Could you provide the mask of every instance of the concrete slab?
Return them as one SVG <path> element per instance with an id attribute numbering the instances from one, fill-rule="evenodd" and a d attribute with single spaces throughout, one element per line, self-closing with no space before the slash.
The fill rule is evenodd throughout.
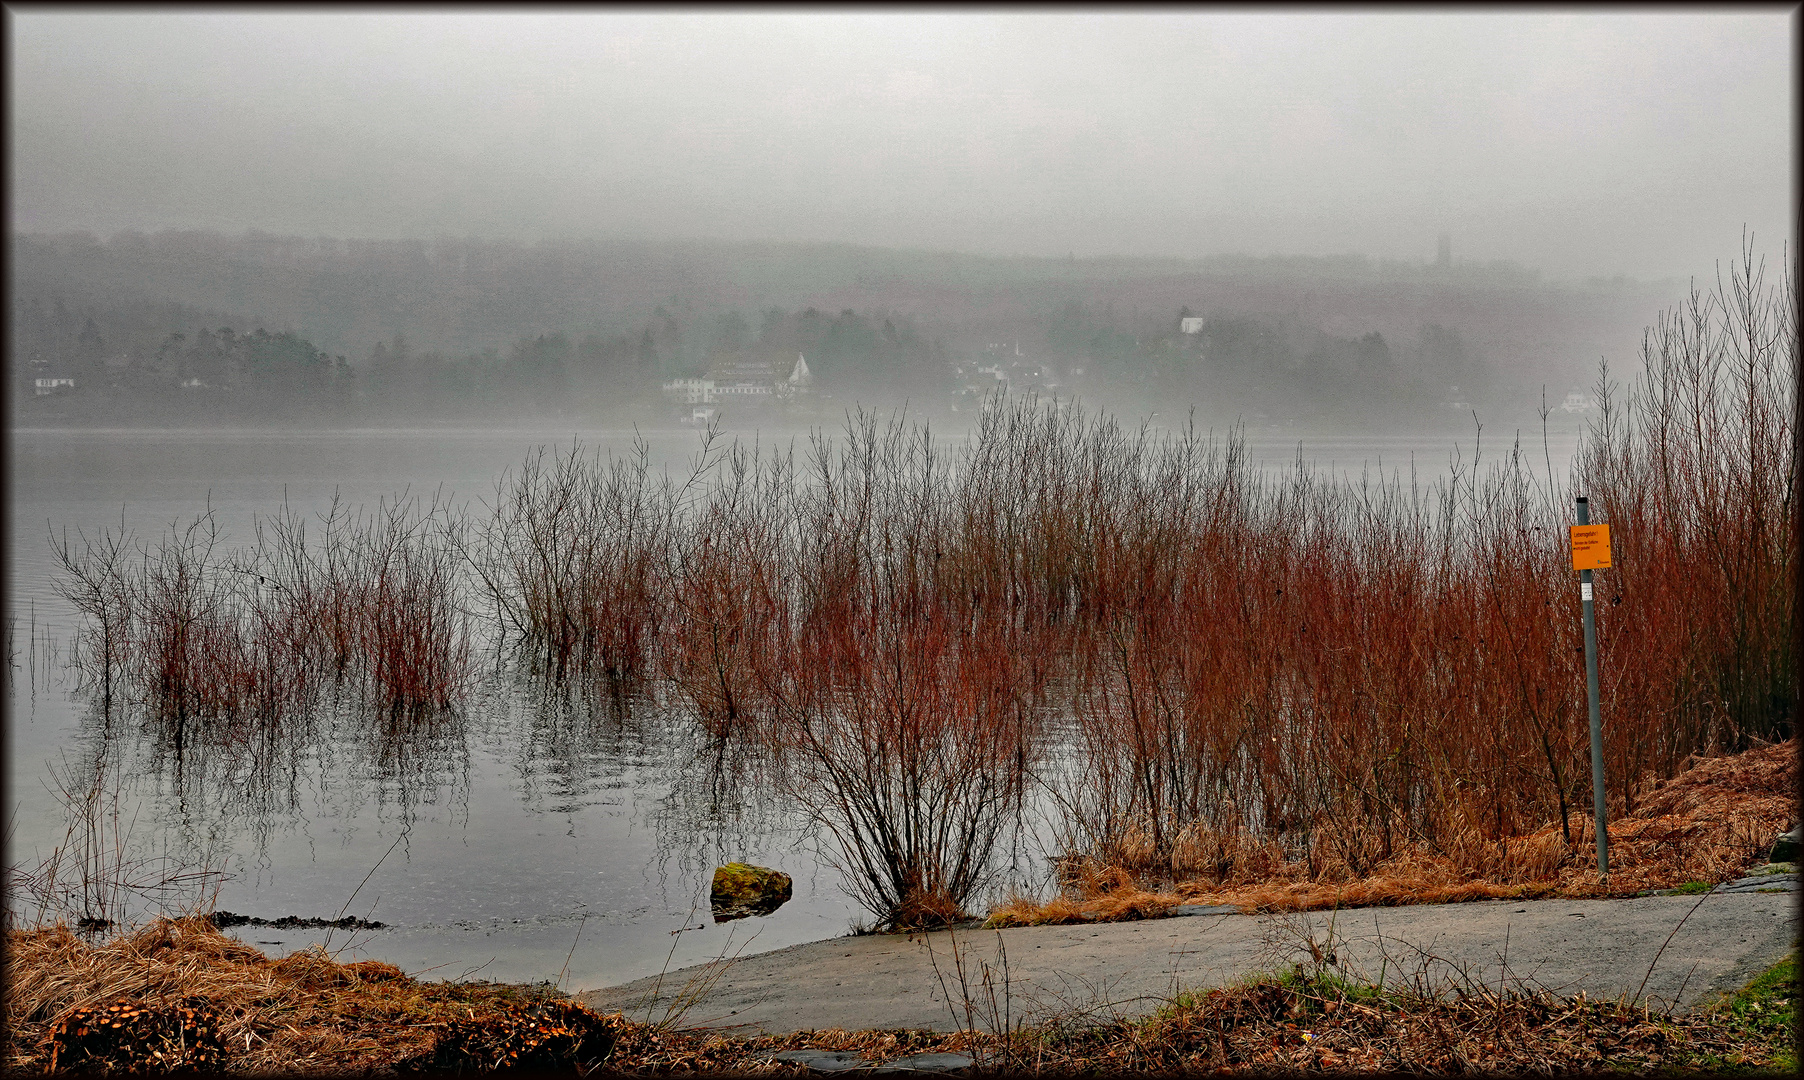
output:
<path id="1" fill-rule="evenodd" d="M 719 978 L 683 1015 L 684 1025 L 751 1033 L 822 1029 L 925 1028 L 944 1031 L 1059 1015 L 1130 1016 L 1144 1014 L 1178 989 L 1209 988 L 1309 959 L 1308 939 L 1334 956 L 1335 970 L 1349 977 L 1442 990 L 1455 985 L 1518 986 L 1610 998 L 1635 996 L 1658 1008 L 1681 1011 L 1718 990 L 1736 987 L 1783 956 L 1798 934 L 1795 899 L 1789 893 L 1740 891 L 1697 896 L 1655 896 L 1616 900 L 1497 901 L 1268 916 L 1223 913 L 1131 922 L 836 938 L 742 958 L 717 971 Z M 698 988 L 707 971 L 695 967 L 580 995 L 590 1005 L 659 1019 L 677 994 Z"/>

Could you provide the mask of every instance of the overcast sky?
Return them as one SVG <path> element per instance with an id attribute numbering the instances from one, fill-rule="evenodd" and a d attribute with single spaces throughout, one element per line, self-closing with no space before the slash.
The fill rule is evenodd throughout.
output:
<path id="1" fill-rule="evenodd" d="M 1361 254 L 1430 259 L 1438 233 L 1451 233 L 1456 260 L 1510 259 L 1555 275 L 1689 276 L 1736 252 L 1745 223 L 1772 252 L 1792 232 L 1793 16 L 1789 11 L 1209 12 L 696 11 L 93 11 L 11 8 L 11 212 L 14 231 L 198 228 L 339 236 L 680 237 L 835 241 L 987 253 L 1064 255 Z"/>

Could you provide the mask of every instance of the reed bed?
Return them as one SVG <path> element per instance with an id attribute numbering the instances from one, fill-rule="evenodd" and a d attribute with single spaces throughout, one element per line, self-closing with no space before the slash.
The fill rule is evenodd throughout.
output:
<path id="1" fill-rule="evenodd" d="M 85 619 L 76 641 L 76 665 L 108 716 L 117 705 L 139 710 L 177 744 L 250 745 L 287 726 L 306 724 L 329 689 L 345 690 L 364 707 L 393 715 L 439 712 L 458 703 L 470 676 L 471 627 L 463 604 L 461 515 L 439 502 L 400 498 L 354 514 L 336 502 L 324 516 L 319 543 L 309 543 L 306 518 L 287 510 L 256 525 L 253 543 L 228 547 L 212 511 L 175 525 L 153 545 L 122 529 L 52 542 L 61 570 L 56 587 Z"/>
<path id="2" fill-rule="evenodd" d="M 646 673 L 661 614 L 658 580 L 669 525 L 682 489 L 651 478 L 648 445 L 640 440 L 629 457 L 601 459 L 598 449 L 585 456 L 577 446 L 548 454 L 543 447 L 527 457 L 519 470 L 497 481 L 494 504 L 478 529 L 469 563 L 504 635 L 510 635 L 533 668 L 553 681 L 596 674 L 622 692 L 638 683 Z"/>
<path id="3" fill-rule="evenodd" d="M 81 648 L 101 695 L 128 693 L 179 724 L 270 723 L 324 679 L 349 680 L 392 711 L 454 705 L 469 661 L 464 610 L 481 600 L 527 667 L 552 684 L 581 678 L 677 705 L 737 776 L 809 814 L 853 893 L 888 927 L 944 922 L 995 883 L 999 850 L 1019 837 L 1030 796 L 1048 801 L 1061 851 L 1159 883 L 1223 884 L 1294 875 L 1326 887 L 1414 866 L 1503 887 L 1578 868 L 1589 823 L 1590 777 L 1578 591 L 1566 539 L 1576 493 L 1612 528 L 1614 566 L 1598 574 L 1597 611 L 1610 816 L 1628 819 L 1693 757 L 1788 740 L 1794 725 L 1793 274 L 1772 281 L 1749 252 L 1710 293 L 1696 292 L 1648 331 L 1639 376 L 1625 389 L 1600 372 L 1602 408 L 1566 478 L 1518 438 L 1499 456 L 1479 439 L 1442 474 L 1329 476 L 1301 464 L 1269 472 L 1249 462 L 1239 433 L 1132 429 L 1073 405 L 998 397 L 963 443 L 936 440 L 926 425 L 856 413 L 837 440 L 818 433 L 803 449 L 704 443 L 686 479 L 652 476 L 643 443 L 627 458 L 539 450 L 497 485 L 495 504 L 467 531 L 464 510 L 396 503 L 370 515 L 329 514 L 318 552 L 292 516 L 272 520 L 251 554 L 222 557 L 208 517 L 149 547 L 112 534 L 61 550 L 68 596 L 88 617 Z"/>
<path id="4" fill-rule="evenodd" d="M 718 748 L 714 755 L 805 811 L 828 839 L 824 853 L 843 870 L 847 886 L 886 927 L 931 924 L 960 916 L 964 903 L 991 879 L 998 841 L 1018 813 L 1029 783 L 1039 724 L 1035 708 L 1050 657 L 1017 598 L 987 590 L 987 566 L 969 557 L 969 510 L 948 487 L 948 454 L 923 430 L 863 413 L 850 421 L 843 442 L 814 438 L 798 471 L 794 449 L 765 455 L 739 446 L 722 458 L 706 489 L 672 532 L 667 565 L 671 627 L 660 670 Z M 746 771 L 746 751 L 761 764 Z"/>
<path id="5" fill-rule="evenodd" d="M 704 660 L 676 679 L 703 712 L 761 733 L 776 760 L 804 766 L 788 784 L 827 826 L 873 909 L 890 918 L 906 906 L 901 894 L 871 889 L 873 863 L 901 882 L 919 858 L 890 835 L 931 833 L 996 792 L 1017 812 L 1020 776 L 1051 791 L 1064 850 L 1156 880 L 1233 881 L 1296 866 L 1307 880 L 1331 886 L 1409 864 L 1438 867 L 1436 889 L 1482 881 L 1503 887 L 1575 872 L 1584 861 L 1590 788 L 1578 591 L 1569 560 L 1570 495 L 1584 492 L 1618 541 L 1613 569 L 1600 573 L 1598 613 L 1611 816 L 1634 816 L 1654 783 L 1674 777 L 1691 758 L 1787 739 L 1792 731 L 1792 431 L 1793 278 L 1770 284 L 1750 254 L 1712 294 L 1696 293 L 1649 331 L 1640 377 L 1625 391 L 1600 374 L 1601 411 L 1569 478 L 1538 467 L 1520 438 L 1498 457 L 1478 443 L 1440 478 L 1394 473 L 1341 480 L 1304 467 L 1266 473 L 1249 464 L 1237 434 L 1131 431 L 1070 406 L 997 400 L 965 446 L 936 448 L 924 428 L 855 417 L 837 450 L 820 443 L 803 477 L 781 462 L 739 467 L 681 527 L 685 559 L 672 647 Z M 1722 875 L 1752 858 L 1761 839 L 1691 844 Z M 984 846 L 957 829 L 936 841 L 950 862 Z M 951 774 L 984 774 L 994 789 L 957 789 Z"/>
<path id="6" fill-rule="evenodd" d="M 1408 850 L 1358 876 L 1313 871 L 1306 859 L 1287 857 L 1280 844 L 1247 834 L 1228 838 L 1187 833 L 1180 844 L 1229 847 L 1237 857 L 1232 871 L 1150 883 L 1120 867 L 1089 857 L 1068 858 L 1061 866 L 1060 892 L 1048 899 L 1016 895 L 992 909 L 985 925 L 995 927 L 1111 921 L 1162 916 L 1181 904 L 1233 905 L 1248 913 L 1457 902 L 1504 898 L 1621 896 L 1731 879 L 1757 860 L 1775 835 L 1795 821 L 1799 765 L 1796 741 L 1696 761 L 1671 781 L 1656 781 L 1632 815 L 1609 822 L 1611 873 L 1607 883 L 1595 875 L 1593 826 L 1589 815 L 1575 822 L 1574 842 L 1569 843 L 1556 822 L 1529 835 L 1488 844 L 1475 834 L 1456 846 L 1460 858 Z"/>

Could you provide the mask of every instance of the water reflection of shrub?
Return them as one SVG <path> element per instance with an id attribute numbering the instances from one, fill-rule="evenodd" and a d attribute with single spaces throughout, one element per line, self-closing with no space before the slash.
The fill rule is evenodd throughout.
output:
<path id="1" fill-rule="evenodd" d="M 118 742 L 95 738 L 72 759 L 66 757 L 50 771 L 48 785 L 64 809 L 65 833 L 47 854 L 34 847 L 29 857 L 23 849 L 9 850 L 4 872 L 4 924 L 8 930 L 65 923 L 93 933 L 129 924 L 150 914 L 189 913 L 209 907 L 225 876 L 217 867 L 216 852 L 207 847 L 173 851 L 165 836 L 160 849 L 138 826 L 137 814 L 128 812 L 126 759 Z"/>
<path id="2" fill-rule="evenodd" d="M 715 736 L 677 715 L 666 736 L 646 759 L 663 794 L 647 811 L 647 821 L 654 831 L 660 875 L 672 866 L 699 883 L 697 902 L 703 904 L 711 870 L 725 863 L 750 859 L 774 845 L 814 852 L 818 847 L 798 813 L 781 773 L 764 746 L 750 740 Z"/>
<path id="3" fill-rule="evenodd" d="M 426 805 L 466 805 L 470 786 L 469 718 L 464 710 L 444 710 L 422 715 L 396 714 L 386 709 L 371 709 L 355 695 L 327 693 L 300 722 L 251 728 L 240 738 L 218 741 L 189 735 L 179 742 L 168 728 L 145 724 L 140 741 L 116 729 L 108 738 L 134 757 L 128 773 L 159 792 L 157 825 L 170 846 L 199 851 L 216 842 L 222 828 L 240 829 L 250 851 L 265 852 L 282 828 L 303 828 L 309 819 L 321 813 L 346 821 L 371 800 L 404 826 Z"/>
<path id="4" fill-rule="evenodd" d="M 636 772 L 653 763 L 663 738 L 653 710 L 641 697 L 618 694 L 618 685 L 601 673 L 555 681 L 535 672 L 518 671 L 496 683 L 482 705 L 489 718 L 481 732 L 490 752 L 513 767 L 521 785 L 521 796 L 529 805 L 567 814 L 596 802 L 625 802 L 641 786 Z"/>

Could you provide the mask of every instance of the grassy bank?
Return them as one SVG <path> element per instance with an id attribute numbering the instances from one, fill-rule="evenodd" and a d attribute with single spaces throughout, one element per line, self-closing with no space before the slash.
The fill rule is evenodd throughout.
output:
<path id="1" fill-rule="evenodd" d="M 7 1072 L 221 1067 L 242 1072 L 352 1073 L 417 1069 L 483 1069 L 513 1063 L 567 1066 L 605 1058 L 619 1025 L 565 1002 L 546 988 L 414 981 L 393 966 L 375 961 L 339 964 L 317 947 L 276 960 L 220 932 L 207 917 L 156 920 L 136 931 L 96 943 L 62 927 L 6 933 Z"/>
<path id="2" fill-rule="evenodd" d="M 807 1070 L 775 1055 L 801 1049 L 853 1052 L 873 1063 L 919 1053 L 959 1053 L 987 1066 L 1048 1073 L 1222 1069 L 1253 1072 L 1277 1070 L 1559 1072 L 1605 1068 L 1636 1073 L 1690 1068 L 1788 1071 L 1794 1064 L 1796 958 L 1788 958 L 1721 1003 L 1677 1018 L 1622 1003 L 1478 988 L 1447 995 L 1377 989 L 1301 968 L 1197 995 L 1179 994 L 1149 1017 L 1131 1020 L 1072 1017 L 1034 1025 L 955 1031 L 807 1031 L 780 1037 L 737 1038 L 595 1014 L 545 987 L 419 982 L 378 961 L 341 964 L 316 949 L 272 960 L 199 919 L 160 921 L 106 942 L 89 942 L 62 928 L 7 932 L 6 1066 L 9 1073 L 206 1067 L 234 1073 L 399 1074 L 421 1071 L 483 1072 L 505 1067 L 644 1074 L 710 1071 L 797 1074 Z"/>

